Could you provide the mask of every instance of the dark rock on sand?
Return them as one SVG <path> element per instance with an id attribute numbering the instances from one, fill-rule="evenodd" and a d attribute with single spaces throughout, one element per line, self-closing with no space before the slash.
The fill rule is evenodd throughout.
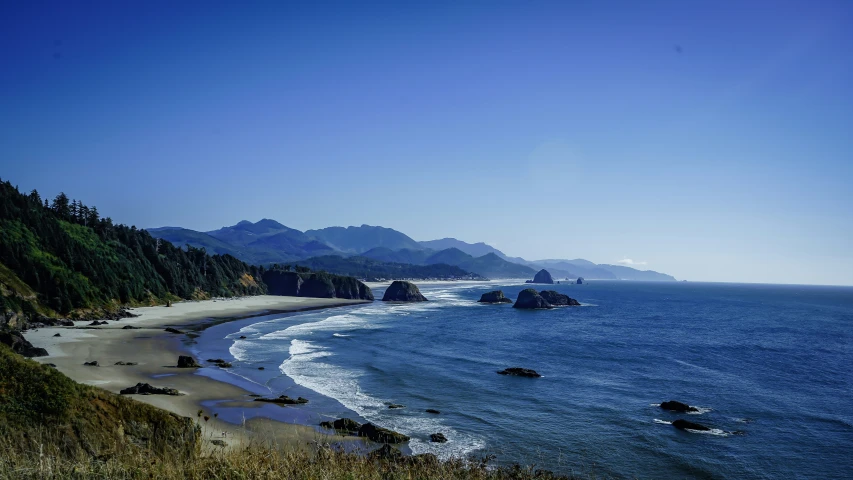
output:
<path id="1" fill-rule="evenodd" d="M 441 433 L 435 433 L 430 435 L 430 441 L 434 443 L 444 443 L 448 441 L 448 439 Z"/>
<path id="2" fill-rule="evenodd" d="M 528 369 L 517 367 L 509 368 L 497 372 L 498 374 L 505 375 L 526 377 L 533 378 L 538 378 L 542 376 L 532 369 Z"/>
<path id="3" fill-rule="evenodd" d="M 358 431 L 358 435 L 361 436 L 366 437 L 376 442 L 393 444 L 407 442 L 410 438 L 407 436 L 375 425 L 371 423 L 368 423 L 361 426 Z"/>
<path id="4" fill-rule="evenodd" d="M 177 367 L 180 368 L 197 368 L 201 366 L 196 362 L 194 358 L 190 356 L 179 356 Z"/>
<path id="5" fill-rule="evenodd" d="M 402 459 L 403 455 L 401 451 L 393 447 L 386 443 L 381 447 L 369 453 L 368 455 L 372 460 L 376 460 L 397 461 Z"/>
<path id="6" fill-rule="evenodd" d="M 134 366 L 139 364 L 136 362 L 129 362 L 119 361 L 114 364 L 114 365 L 119 366 Z"/>
<path id="7" fill-rule="evenodd" d="M 84 362 L 83 366 L 91 366 L 98 367 L 99 365 L 98 361 L 91 361 L 89 362 Z"/>
<path id="8" fill-rule="evenodd" d="M 54 337 L 61 337 L 61 334 L 59 333 L 57 333 L 52 336 Z"/>
<path id="9" fill-rule="evenodd" d="M 108 325 L 108 322 L 95 320 L 89 324 L 89 326 L 93 326 Z"/>
<path id="10" fill-rule="evenodd" d="M 695 407 L 693 407 L 681 402 L 672 400 L 664 402 L 660 403 L 660 408 L 667 410 L 683 413 L 688 412 L 696 412 L 699 410 Z"/>
<path id="11" fill-rule="evenodd" d="M 477 302 L 484 303 L 491 303 L 495 304 L 500 303 L 512 303 L 512 300 L 506 297 L 501 289 L 496 291 L 493 291 L 482 294 L 480 300 Z"/>
<path id="12" fill-rule="evenodd" d="M 711 429 L 703 425 L 687 421 L 682 419 L 679 419 L 672 422 L 672 425 L 677 428 L 683 430 L 687 429 L 699 431 L 708 431 Z"/>
<path id="13" fill-rule="evenodd" d="M 0 333 L 0 343 L 7 345 L 15 352 L 26 357 L 35 357 L 48 356 L 48 352 L 44 348 L 38 347 L 34 347 L 30 342 L 26 340 L 20 332 L 12 331 L 4 331 Z"/>
<path id="14" fill-rule="evenodd" d="M 121 328 L 123 329 L 128 329 L 126 330 L 135 329 L 139 329 L 139 327 L 134 326 L 130 325 L 126 325 Z"/>
<path id="15" fill-rule="evenodd" d="M 532 283 L 547 284 L 553 284 L 554 281 L 550 273 L 547 270 L 543 269 L 538 272 L 535 275 Z"/>
<path id="16" fill-rule="evenodd" d="M 169 327 L 164 330 L 167 332 L 177 334 L 183 334 L 184 332 L 174 328 L 170 327 Z"/>
<path id="17" fill-rule="evenodd" d="M 535 290 L 531 288 L 520 291 L 513 308 L 524 309 L 546 309 L 553 308 L 551 304 L 546 300 Z"/>
<path id="18" fill-rule="evenodd" d="M 539 292 L 540 296 L 547 302 L 553 306 L 579 306 L 580 304 L 578 301 L 566 295 L 557 292 L 552 290 L 544 290 Z"/>
<path id="19" fill-rule="evenodd" d="M 284 405 L 289 405 L 306 404 L 310 401 L 302 397 L 298 397 L 297 399 L 292 399 L 291 397 L 284 395 L 277 398 L 256 398 L 253 400 L 257 402 L 261 402 L 274 403 Z"/>
<path id="20" fill-rule="evenodd" d="M 436 414 L 440 414 L 441 412 L 435 409 L 426 409 L 425 412 L 427 413 Z"/>
<path id="21" fill-rule="evenodd" d="M 334 422 L 325 421 L 320 423 L 321 427 L 347 432 L 353 433 L 357 433 L 362 424 L 348 418 L 342 418 L 332 421 Z"/>
<path id="22" fill-rule="evenodd" d="M 382 300 L 385 301 L 412 302 L 417 302 L 428 301 L 421 293 L 416 285 L 406 281 L 394 281 L 386 290 Z"/>
<path id="23" fill-rule="evenodd" d="M 172 388 L 162 387 L 154 387 L 147 383 L 138 383 L 134 386 L 120 390 L 120 394 L 130 394 L 151 395 L 156 394 L 177 396 L 182 394 L 177 390 Z"/>

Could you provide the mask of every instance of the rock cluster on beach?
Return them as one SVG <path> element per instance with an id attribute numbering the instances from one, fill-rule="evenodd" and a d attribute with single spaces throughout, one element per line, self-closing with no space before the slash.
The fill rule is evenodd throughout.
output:
<path id="1" fill-rule="evenodd" d="M 321 427 L 327 428 L 364 437 L 379 443 L 392 444 L 403 443 L 411 440 L 408 436 L 375 425 L 371 423 L 361 424 L 353 420 L 346 418 L 342 418 L 332 422 L 326 421 L 320 423 Z"/>
<path id="2" fill-rule="evenodd" d="M 513 308 L 524 309 L 549 309 L 558 306 L 578 306 L 581 304 L 578 301 L 568 296 L 552 290 L 544 290 L 538 293 L 535 289 L 530 288 L 520 291 Z"/>
<path id="3" fill-rule="evenodd" d="M 538 378 L 542 376 L 535 371 L 531 369 L 527 369 L 518 367 L 512 367 L 496 372 L 499 374 L 503 375 L 518 376 L 534 378 Z"/>
<path id="4" fill-rule="evenodd" d="M 253 400 L 257 402 L 261 402 L 274 403 L 284 405 L 293 405 L 306 404 L 310 402 L 302 397 L 298 397 L 297 399 L 293 399 L 286 395 L 282 395 L 277 398 L 256 398 Z"/>
<path id="5" fill-rule="evenodd" d="M 497 290 L 482 294 L 479 303 L 488 303 L 492 304 L 507 303 L 512 303 L 512 300 L 505 296 L 502 290 Z"/>
<path id="6" fill-rule="evenodd" d="M 405 281 L 394 281 L 386 290 L 382 300 L 385 301 L 408 302 L 422 302 L 427 300 L 421 293 L 415 284 Z"/>
<path id="7" fill-rule="evenodd" d="M 231 368 L 232 364 L 223 359 L 219 358 L 215 359 L 207 359 L 207 363 L 208 362 L 212 363 L 221 368 Z"/>
<path id="8" fill-rule="evenodd" d="M 195 360 L 192 356 L 179 356 L 177 364 L 177 368 L 195 368 L 202 367 Z"/>
<path id="9" fill-rule="evenodd" d="M 0 334 L 0 343 L 4 344 L 11 348 L 11 350 L 25 357 L 35 357 L 48 356 L 46 349 L 39 347 L 35 347 L 28 341 L 24 338 L 20 332 L 12 331 L 2 331 Z"/>
<path id="10" fill-rule="evenodd" d="M 177 396 L 182 394 L 179 391 L 173 388 L 161 387 L 155 387 L 147 383 L 138 383 L 134 386 L 120 390 L 120 394 L 129 394 L 152 395 L 156 394 L 163 395 L 168 395 Z"/>

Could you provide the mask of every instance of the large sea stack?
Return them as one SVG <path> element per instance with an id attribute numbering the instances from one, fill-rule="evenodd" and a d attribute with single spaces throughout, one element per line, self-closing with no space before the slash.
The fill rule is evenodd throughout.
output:
<path id="1" fill-rule="evenodd" d="M 420 292 L 417 286 L 407 281 L 394 281 L 386 290 L 382 300 L 385 301 L 410 302 L 417 302 L 428 301 Z"/>
<path id="2" fill-rule="evenodd" d="M 543 269 L 538 272 L 535 275 L 532 283 L 547 284 L 554 284 L 554 281 L 550 273 L 547 270 Z"/>
<path id="3" fill-rule="evenodd" d="M 542 309 L 553 308 L 551 304 L 546 300 L 534 289 L 529 288 L 521 291 L 518 296 L 513 308 L 526 309 Z"/>
<path id="4" fill-rule="evenodd" d="M 539 292 L 540 296 L 553 306 L 579 306 L 580 304 L 578 301 L 568 296 L 552 290 L 544 290 Z"/>

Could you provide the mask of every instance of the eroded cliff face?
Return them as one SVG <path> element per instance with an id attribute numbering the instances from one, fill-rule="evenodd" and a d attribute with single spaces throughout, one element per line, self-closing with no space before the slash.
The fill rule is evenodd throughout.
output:
<path id="1" fill-rule="evenodd" d="M 323 273 L 301 273 L 276 270 L 270 270 L 263 273 L 263 281 L 267 286 L 269 294 L 274 295 L 325 298 L 359 299 L 373 301 L 374 297 L 370 288 L 353 277 Z"/>

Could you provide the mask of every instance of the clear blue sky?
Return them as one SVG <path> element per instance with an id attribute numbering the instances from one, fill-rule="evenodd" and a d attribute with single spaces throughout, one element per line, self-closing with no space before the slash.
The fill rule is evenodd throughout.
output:
<path id="1" fill-rule="evenodd" d="M 586 258 L 599 263 L 633 262 L 689 280 L 853 284 L 853 1 L 501 2 L 370 2 L 306 6 L 311 2 L 271 2 L 246 8 L 214 2 L 5 2 L 0 10 L 0 177 L 50 196 L 63 191 L 119 221 L 143 227 L 173 225 L 202 230 L 268 217 L 298 229 L 367 224 L 393 227 L 419 240 L 451 236 L 468 241 L 487 241 L 509 254 L 530 258 Z"/>

